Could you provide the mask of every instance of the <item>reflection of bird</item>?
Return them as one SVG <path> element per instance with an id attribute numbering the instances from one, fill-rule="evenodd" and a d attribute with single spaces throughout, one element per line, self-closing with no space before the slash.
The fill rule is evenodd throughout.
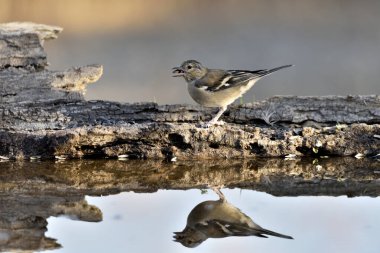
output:
<path id="1" fill-rule="evenodd" d="M 184 246 L 193 248 L 197 246 L 207 239 L 210 238 L 220 238 L 232 236 L 256 236 L 265 238 L 269 235 L 289 239 L 293 239 L 292 237 L 271 231 L 263 228 L 252 221 L 252 219 L 243 213 L 237 208 L 227 202 L 222 194 L 219 190 L 215 190 L 220 197 L 220 199 L 216 201 L 206 201 L 199 204 L 188 215 L 186 227 L 182 232 L 175 232 L 174 238 L 176 242 L 180 242 Z"/>
<path id="2" fill-rule="evenodd" d="M 293 66 L 291 65 L 287 65 L 271 69 L 265 69 L 252 71 L 250 70 L 231 70 L 209 69 L 205 67 L 197 61 L 193 60 L 187 60 L 180 65 L 182 66 L 173 68 L 174 77 L 184 77 L 184 78 L 188 84 L 188 90 L 192 98 L 198 103 L 207 107 L 220 107 L 219 111 L 215 116 L 206 126 L 210 126 L 217 123 L 221 124 L 223 122 L 218 122 L 219 118 L 227 108 L 228 105 L 232 103 L 238 98 L 248 91 L 259 79 L 281 69 Z"/>

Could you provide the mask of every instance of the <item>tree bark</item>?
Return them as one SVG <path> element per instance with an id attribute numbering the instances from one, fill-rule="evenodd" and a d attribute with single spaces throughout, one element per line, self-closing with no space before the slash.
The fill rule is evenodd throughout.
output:
<path id="1" fill-rule="evenodd" d="M 72 158 L 91 157 L 115 157 L 123 155 L 133 158 L 188 159 L 235 158 L 265 156 L 263 157 L 277 157 L 291 154 L 299 156 L 352 156 L 359 153 L 369 156 L 378 154 L 380 141 L 380 97 L 376 95 L 360 96 L 334 96 L 312 97 L 280 96 L 249 104 L 231 106 L 222 117 L 227 124 L 206 129 L 197 126 L 199 122 L 211 119 L 216 110 L 192 105 L 158 105 L 154 103 L 140 103 L 130 104 L 107 101 L 86 101 L 83 97 L 87 84 L 97 81 L 102 76 L 102 65 L 92 65 L 69 69 L 65 71 L 52 71 L 47 69 L 47 60 L 43 45 L 44 40 L 56 38 L 61 28 L 30 23 L 10 23 L 0 26 L 0 155 L 5 159 L 27 159 L 40 156 L 44 159 L 52 159 L 56 156 L 64 156 Z"/>

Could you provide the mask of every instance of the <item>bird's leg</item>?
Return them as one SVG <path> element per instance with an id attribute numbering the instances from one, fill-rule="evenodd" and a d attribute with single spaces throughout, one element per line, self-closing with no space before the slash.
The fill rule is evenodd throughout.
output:
<path id="1" fill-rule="evenodd" d="M 219 187 L 209 187 L 219 196 L 220 200 L 221 201 L 226 202 L 225 196 L 224 195 L 221 191 Z"/>
<path id="2" fill-rule="evenodd" d="M 226 110 L 227 108 L 227 106 L 222 106 L 224 107 L 221 107 L 217 114 L 207 123 L 208 126 L 215 125 L 213 124 L 223 125 L 224 123 L 223 121 L 219 121 L 218 123 L 218 120 Z"/>

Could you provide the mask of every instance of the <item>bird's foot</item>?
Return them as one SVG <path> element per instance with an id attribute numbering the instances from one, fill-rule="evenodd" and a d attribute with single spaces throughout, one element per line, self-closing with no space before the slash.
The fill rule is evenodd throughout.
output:
<path id="1" fill-rule="evenodd" d="M 203 122 L 199 123 L 196 125 L 196 127 L 201 128 L 206 128 L 206 129 L 210 127 L 211 127 L 211 125 L 207 123 Z"/>
<path id="2" fill-rule="evenodd" d="M 222 126 L 226 123 L 223 121 L 212 121 L 212 120 L 206 123 L 203 123 L 203 122 L 198 125 L 198 127 L 205 128 L 210 128 L 212 126 Z"/>
<path id="3" fill-rule="evenodd" d="M 226 125 L 225 124 L 225 122 L 221 120 L 219 121 L 217 121 L 213 123 L 213 125 L 220 126 Z"/>

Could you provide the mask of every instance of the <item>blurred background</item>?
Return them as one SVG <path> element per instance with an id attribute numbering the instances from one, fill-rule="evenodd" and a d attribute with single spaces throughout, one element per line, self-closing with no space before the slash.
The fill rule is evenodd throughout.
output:
<path id="1" fill-rule="evenodd" d="M 65 29 L 57 40 L 46 42 L 46 47 L 51 69 L 61 70 L 69 67 L 97 63 L 104 64 L 104 76 L 97 83 L 90 85 L 86 95 L 87 99 L 103 99 L 125 102 L 155 101 L 161 104 L 172 103 L 194 103 L 187 93 L 185 81 L 171 77 L 171 68 L 180 64 L 187 59 L 195 59 L 212 68 L 243 69 L 255 69 L 276 67 L 285 64 L 294 64 L 295 67 L 281 71 L 258 82 L 253 89 L 244 96 L 244 103 L 277 95 L 295 95 L 368 94 L 380 93 L 380 0 L 356 0 L 225 0 L 215 1 L 199 0 L 187 1 L 165 0 L 102 0 L 0 0 L 0 22 L 27 21 L 60 26 Z"/>

